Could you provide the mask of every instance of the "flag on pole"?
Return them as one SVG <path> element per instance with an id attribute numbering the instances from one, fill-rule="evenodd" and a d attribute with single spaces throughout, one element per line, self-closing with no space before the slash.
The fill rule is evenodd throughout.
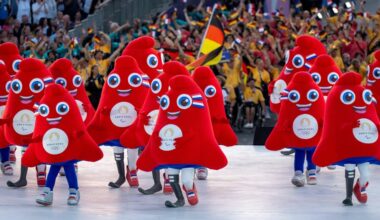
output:
<path id="1" fill-rule="evenodd" d="M 221 23 L 217 17 L 215 11 L 217 7 L 214 6 L 212 15 L 209 20 L 205 34 L 204 34 L 200 49 L 197 58 L 194 62 L 189 64 L 186 66 L 189 71 L 199 66 L 208 66 L 218 64 L 222 58 L 222 54 L 223 50 L 225 37 L 223 27 Z"/>

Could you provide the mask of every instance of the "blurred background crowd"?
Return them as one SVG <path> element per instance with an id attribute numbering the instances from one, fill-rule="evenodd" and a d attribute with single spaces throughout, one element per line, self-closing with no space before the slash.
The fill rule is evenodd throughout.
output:
<path id="1" fill-rule="evenodd" d="M 10 41 L 17 44 L 23 57 L 32 57 L 40 59 L 48 66 L 58 58 L 66 57 L 72 60 L 75 67 L 84 79 L 89 96 L 94 100 L 99 98 L 106 75 L 112 68 L 113 62 L 128 42 L 142 35 L 153 36 L 156 40 L 156 48 L 163 52 L 165 61 L 177 60 L 187 65 L 195 60 L 202 41 L 202 36 L 211 13 L 213 4 L 217 3 L 219 17 L 224 26 L 225 42 L 222 62 L 212 67 L 224 90 L 226 110 L 233 124 L 238 123 L 239 113 L 245 114 L 245 127 L 250 128 L 260 119 L 269 118 L 268 107 L 268 84 L 278 76 L 285 61 L 285 52 L 293 46 L 297 36 L 307 34 L 317 37 L 324 43 L 329 53 L 343 72 L 351 70 L 359 73 L 366 78 L 366 67 L 373 59 L 372 53 L 380 47 L 380 10 L 372 14 L 364 10 L 365 0 L 348 1 L 332 0 L 285 1 L 281 0 L 284 4 L 272 10 L 267 7 L 265 0 L 235 0 L 215 1 L 198 0 L 196 4 L 185 0 L 174 0 L 171 7 L 147 20 L 136 19 L 120 24 L 109 20 L 109 34 L 95 28 L 82 29 L 82 36 L 70 36 L 68 31 L 107 2 L 95 0 L 0 0 L 0 43 Z"/>

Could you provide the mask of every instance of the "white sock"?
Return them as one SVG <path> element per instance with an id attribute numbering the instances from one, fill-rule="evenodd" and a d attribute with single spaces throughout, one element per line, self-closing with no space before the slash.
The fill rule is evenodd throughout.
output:
<path id="1" fill-rule="evenodd" d="M 185 168 L 181 170 L 181 177 L 182 183 L 185 187 L 187 190 L 191 190 L 193 187 L 194 181 L 194 177 L 195 169 L 193 168 Z"/>
<path id="2" fill-rule="evenodd" d="M 128 162 L 128 166 L 130 170 L 136 170 L 136 164 L 138 156 L 138 149 L 127 149 Z"/>
<path id="3" fill-rule="evenodd" d="M 369 170 L 369 162 L 364 163 L 360 164 L 359 163 L 358 168 L 360 173 L 359 182 L 361 187 L 365 186 L 366 184 L 369 180 L 370 173 Z"/>

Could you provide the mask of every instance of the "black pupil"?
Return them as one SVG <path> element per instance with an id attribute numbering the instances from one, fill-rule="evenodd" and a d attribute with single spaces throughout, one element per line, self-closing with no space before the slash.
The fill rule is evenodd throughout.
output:
<path id="1" fill-rule="evenodd" d="M 78 76 L 75 80 L 76 85 L 77 84 L 80 84 L 81 82 L 81 80 Z"/>
<path id="2" fill-rule="evenodd" d="M 65 105 L 60 105 L 59 110 L 61 112 L 65 112 L 67 110 L 67 106 Z"/>
<path id="3" fill-rule="evenodd" d="M 133 83 L 135 84 L 139 84 L 141 80 L 140 79 L 138 76 L 136 76 L 132 78 Z"/>
<path id="4" fill-rule="evenodd" d="M 62 80 L 60 80 L 59 79 L 58 84 L 63 85 L 64 85 L 64 81 Z"/>
<path id="5" fill-rule="evenodd" d="M 16 62 L 15 65 L 15 69 L 18 70 L 19 68 L 20 62 Z"/>
<path id="6" fill-rule="evenodd" d="M 186 98 L 182 98 L 181 103 L 182 106 L 187 106 L 189 102 L 190 101 Z"/>
<path id="7" fill-rule="evenodd" d="M 380 76 L 380 70 L 375 70 L 375 74 L 376 76 Z"/>
<path id="8" fill-rule="evenodd" d="M 41 113 L 44 114 L 48 111 L 47 110 L 46 107 L 42 107 L 41 109 Z"/>
<path id="9" fill-rule="evenodd" d="M 211 88 L 210 89 L 209 88 L 207 92 L 208 94 L 209 95 L 213 95 L 214 94 L 214 90 L 215 89 Z"/>
<path id="10" fill-rule="evenodd" d="M 152 65 L 156 65 L 157 63 L 157 59 L 155 57 L 151 57 L 153 58 L 150 58 L 150 64 Z"/>
<path id="11" fill-rule="evenodd" d="M 38 90 L 41 89 L 42 86 L 40 82 L 37 82 L 33 83 L 33 88 L 34 90 Z"/>
<path id="12" fill-rule="evenodd" d="M 345 96 L 345 100 L 347 101 L 351 101 L 353 99 L 353 95 L 350 91 L 349 93 L 346 93 Z"/>
<path id="13" fill-rule="evenodd" d="M 301 60 L 298 56 L 296 59 L 295 57 L 295 63 L 296 65 L 300 65 L 301 64 Z"/>
<path id="14" fill-rule="evenodd" d="M 371 99 L 371 95 L 368 91 L 368 93 L 366 93 L 365 97 L 367 101 L 371 101 L 372 97 Z"/>
<path id="15" fill-rule="evenodd" d="M 332 75 L 331 77 L 331 81 L 334 82 L 339 78 L 335 75 Z"/>
<path id="16" fill-rule="evenodd" d="M 314 75 L 313 78 L 314 81 L 317 82 L 319 81 L 319 77 L 316 75 Z"/>
<path id="17" fill-rule="evenodd" d="M 290 95 L 290 97 L 292 100 L 296 100 L 297 98 L 297 94 L 293 93 Z"/>
<path id="18" fill-rule="evenodd" d="M 159 89 L 159 85 L 156 81 L 154 84 L 153 82 L 152 89 L 155 91 Z"/>
<path id="19" fill-rule="evenodd" d="M 317 98 L 317 93 L 316 92 L 313 92 L 310 94 L 310 98 L 313 100 Z"/>
<path id="20" fill-rule="evenodd" d="M 20 88 L 20 84 L 16 82 L 17 83 L 13 83 L 12 85 L 12 89 L 16 91 L 18 91 Z"/>
<path id="21" fill-rule="evenodd" d="M 117 82 L 117 78 L 115 77 L 111 77 L 110 83 L 112 84 L 110 85 L 115 85 Z"/>
<path id="22" fill-rule="evenodd" d="M 164 99 L 162 99 L 161 104 L 162 107 L 166 107 L 167 103 L 167 101 L 164 97 Z"/>

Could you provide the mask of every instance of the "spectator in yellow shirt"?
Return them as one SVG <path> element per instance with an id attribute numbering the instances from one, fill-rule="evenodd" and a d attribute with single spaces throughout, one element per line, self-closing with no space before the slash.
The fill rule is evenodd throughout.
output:
<path id="1" fill-rule="evenodd" d="M 344 71 L 345 68 L 343 60 L 337 48 L 332 48 L 331 53 L 331 55 L 334 60 L 336 64 L 341 70 L 342 71 Z"/>
<path id="2" fill-rule="evenodd" d="M 252 76 L 255 82 L 255 87 L 262 89 L 262 83 L 269 84 L 271 80 L 269 72 L 265 69 L 264 68 L 264 63 L 262 59 L 260 58 L 256 58 L 255 63 L 256 67 L 252 68 Z"/>
<path id="3" fill-rule="evenodd" d="M 244 101 L 246 109 L 245 108 L 246 114 L 246 122 L 247 122 L 244 127 L 247 128 L 253 128 L 253 122 L 257 107 L 260 105 L 262 110 L 261 114 L 264 116 L 266 112 L 265 100 L 263 95 L 261 91 L 255 87 L 255 81 L 253 78 L 249 78 L 247 82 L 247 86 L 245 87 L 244 94 Z"/>
<path id="4" fill-rule="evenodd" d="M 351 65 L 348 69 L 348 71 L 351 71 L 359 73 L 362 77 L 362 85 L 364 85 L 366 81 L 367 69 L 367 65 L 365 63 L 361 64 L 357 58 L 353 59 Z"/>

